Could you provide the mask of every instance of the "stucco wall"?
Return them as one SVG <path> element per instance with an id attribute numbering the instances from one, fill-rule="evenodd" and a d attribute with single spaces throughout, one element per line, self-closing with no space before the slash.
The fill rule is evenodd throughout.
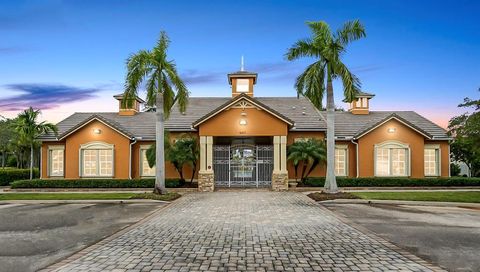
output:
<path id="1" fill-rule="evenodd" d="M 239 108 L 231 108 L 220 113 L 199 125 L 199 135 L 204 136 L 283 136 L 287 135 L 288 129 L 288 125 L 284 122 L 267 112 L 253 108 L 247 108 L 243 110 Z M 247 125 L 240 125 L 240 120 L 243 119 L 247 120 Z M 246 116 L 241 115 L 242 112 L 246 112 Z"/>
<path id="2" fill-rule="evenodd" d="M 405 144 L 408 144 L 410 148 L 411 170 L 411 177 L 420 178 L 424 177 L 424 149 L 425 139 L 423 135 L 422 135 L 398 121 L 393 119 L 367 134 L 359 139 L 359 172 L 361 177 L 369 177 L 374 176 L 374 145 L 391 140 L 398 141 Z M 448 176 L 448 141 L 440 142 L 436 141 L 432 144 L 442 144 L 442 176 Z M 395 133 L 390 133 L 386 130 L 389 128 L 396 128 Z"/>

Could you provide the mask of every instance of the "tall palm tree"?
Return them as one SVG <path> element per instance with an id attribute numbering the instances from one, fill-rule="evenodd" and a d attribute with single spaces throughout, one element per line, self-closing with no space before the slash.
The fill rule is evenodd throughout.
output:
<path id="1" fill-rule="evenodd" d="M 357 20 L 347 22 L 339 29 L 334 33 L 332 33 L 328 24 L 322 21 L 316 22 L 306 22 L 312 33 L 310 38 L 299 40 L 290 48 L 286 54 L 287 60 L 294 60 L 305 57 L 312 58 L 316 60 L 313 64 L 309 65 L 303 73 L 298 76 L 295 85 L 297 92 L 308 97 L 317 108 L 321 109 L 322 105 L 322 100 L 326 91 L 327 101 L 327 169 L 325 187 L 325 191 L 331 193 L 336 193 L 338 190 L 334 170 L 334 150 L 335 146 L 334 133 L 334 119 L 335 109 L 333 87 L 332 81 L 339 78 L 343 85 L 345 101 L 349 102 L 353 101 L 357 92 L 360 90 L 360 81 L 355 75 L 351 73 L 341 58 L 346 51 L 346 46 L 351 42 L 366 36 L 364 26 Z"/>
<path id="2" fill-rule="evenodd" d="M 30 150 L 30 179 L 33 179 L 33 168 L 34 146 L 38 143 L 36 138 L 42 134 L 52 132 L 57 134 L 58 130 L 55 124 L 45 122 L 45 121 L 38 123 L 38 118 L 41 112 L 30 107 L 19 114 L 17 118 L 17 122 L 15 128 L 18 133 L 21 140 L 29 146 Z"/>
<path id="3" fill-rule="evenodd" d="M 144 82 L 146 83 L 147 99 L 147 106 L 151 107 L 155 106 L 156 112 L 156 143 L 164 143 L 164 123 L 170 113 L 174 103 L 178 103 L 180 112 L 185 112 L 188 101 L 189 93 L 184 83 L 180 78 L 173 60 L 167 60 L 167 50 L 170 42 L 166 33 L 162 31 L 159 39 L 155 47 L 151 50 L 141 50 L 127 58 L 127 71 L 123 103 L 126 106 L 132 106 L 139 91 L 140 85 Z M 166 193 L 165 186 L 165 154 L 164 145 L 156 144 L 156 158 L 158 158 L 156 165 L 156 179 L 154 192 L 162 194 Z"/>

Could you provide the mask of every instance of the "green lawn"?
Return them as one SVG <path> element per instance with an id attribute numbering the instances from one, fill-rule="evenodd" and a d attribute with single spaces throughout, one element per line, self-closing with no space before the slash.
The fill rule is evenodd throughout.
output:
<path id="1" fill-rule="evenodd" d="M 0 194 L 0 201 L 4 200 L 116 200 L 139 199 L 153 199 L 157 200 L 170 201 L 180 197 L 180 195 L 176 193 L 168 193 L 164 195 L 159 195 L 139 193 L 10 193 L 6 194 Z"/>
<path id="2" fill-rule="evenodd" d="M 480 192 L 478 191 L 464 192 L 466 191 L 461 191 L 457 192 L 353 192 L 351 193 L 363 199 L 382 200 L 397 200 L 420 201 L 431 201 L 454 202 L 480 203 Z"/>

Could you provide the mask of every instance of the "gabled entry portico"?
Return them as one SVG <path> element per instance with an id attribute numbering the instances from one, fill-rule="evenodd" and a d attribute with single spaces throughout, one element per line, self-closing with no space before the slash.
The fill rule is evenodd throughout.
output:
<path id="1" fill-rule="evenodd" d="M 293 126 L 293 121 L 274 111 L 248 95 L 240 94 L 194 123 L 194 128 L 198 129 L 200 140 L 200 165 L 198 181 L 200 191 L 213 191 L 215 187 L 270 187 L 275 190 L 288 190 L 288 174 L 286 164 L 286 138 L 289 127 Z"/>

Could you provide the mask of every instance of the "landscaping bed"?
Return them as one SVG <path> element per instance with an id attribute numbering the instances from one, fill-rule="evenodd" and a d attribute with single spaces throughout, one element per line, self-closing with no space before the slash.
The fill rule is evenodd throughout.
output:
<path id="1" fill-rule="evenodd" d="M 447 187 L 480 186 L 480 178 L 457 177 L 445 178 L 437 177 L 439 178 L 396 178 L 384 177 L 386 178 L 378 177 L 352 178 L 337 177 L 337 183 L 339 187 Z M 311 177 L 313 178 L 308 178 L 303 182 L 298 184 L 297 187 L 324 187 L 325 177 Z"/>
<path id="2" fill-rule="evenodd" d="M 36 179 L 32 180 L 22 180 L 16 181 L 11 184 L 11 189 L 21 189 L 52 188 L 149 188 L 147 189 L 154 188 L 155 180 L 153 179 Z M 197 184 L 196 183 L 184 182 L 179 179 L 167 179 L 165 182 L 167 188 L 196 188 Z"/>
<path id="3" fill-rule="evenodd" d="M 360 197 L 353 194 L 349 193 L 342 192 L 334 194 L 330 194 L 321 192 L 314 192 L 316 193 L 311 193 L 307 195 L 309 197 L 316 201 L 322 201 L 340 199 L 359 199 Z"/>
<path id="4" fill-rule="evenodd" d="M 181 195 L 175 192 L 169 192 L 163 195 L 159 195 L 151 193 L 14 193 L 0 194 L 0 201 L 17 200 L 118 200 L 141 199 L 148 199 L 166 201 L 172 201 L 180 197 Z"/>

